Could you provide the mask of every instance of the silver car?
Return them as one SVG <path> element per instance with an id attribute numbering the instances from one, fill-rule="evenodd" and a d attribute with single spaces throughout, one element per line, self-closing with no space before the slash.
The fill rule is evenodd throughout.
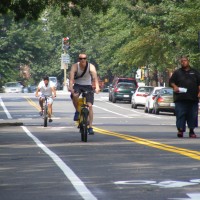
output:
<path id="1" fill-rule="evenodd" d="M 3 89 L 3 92 L 6 93 L 22 93 L 23 87 L 19 82 L 10 82 L 6 83 L 3 87 L 2 85 Z"/>
<path id="2" fill-rule="evenodd" d="M 155 99 L 154 98 L 153 110 L 152 112 L 158 115 L 161 112 L 172 112 L 175 116 L 175 106 L 173 98 L 173 89 L 168 87 L 167 87 L 160 89 L 160 90 Z"/>
<path id="3" fill-rule="evenodd" d="M 144 110 L 145 113 L 152 113 L 153 109 L 154 99 L 155 99 L 157 95 L 160 90 L 161 89 L 165 87 L 154 87 L 153 91 L 151 92 L 149 96 L 147 96 L 145 105 Z"/>

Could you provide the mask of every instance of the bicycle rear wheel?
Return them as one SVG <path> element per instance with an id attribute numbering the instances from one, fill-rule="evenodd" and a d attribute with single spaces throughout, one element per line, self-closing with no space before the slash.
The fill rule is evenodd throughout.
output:
<path id="1" fill-rule="evenodd" d="M 89 112 L 87 108 L 83 108 L 81 111 L 81 120 L 80 125 L 81 139 L 83 142 L 87 142 L 87 137 L 88 133 L 87 128 L 87 121 Z"/>
<path id="2" fill-rule="evenodd" d="M 46 105 L 44 108 L 44 127 L 47 127 L 48 113 L 48 107 Z"/>

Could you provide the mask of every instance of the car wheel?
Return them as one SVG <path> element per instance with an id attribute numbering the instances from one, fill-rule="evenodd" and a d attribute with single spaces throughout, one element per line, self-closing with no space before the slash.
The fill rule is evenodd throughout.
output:
<path id="1" fill-rule="evenodd" d="M 111 95 L 109 93 L 109 101 L 111 101 Z"/>
<path id="2" fill-rule="evenodd" d="M 134 103 L 132 103 L 132 108 L 137 109 L 137 105 Z"/>
<path id="3" fill-rule="evenodd" d="M 114 97 L 112 97 L 112 102 L 115 103 L 116 103 L 116 98 Z"/>
<path id="4" fill-rule="evenodd" d="M 158 115 L 159 115 L 159 111 L 156 107 L 155 109 L 155 114 Z"/>
<path id="5" fill-rule="evenodd" d="M 149 113 L 152 113 L 153 111 L 154 110 L 149 108 Z"/>

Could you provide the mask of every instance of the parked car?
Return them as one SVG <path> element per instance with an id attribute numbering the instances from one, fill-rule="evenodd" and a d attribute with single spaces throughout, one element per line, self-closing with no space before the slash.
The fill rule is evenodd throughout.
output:
<path id="1" fill-rule="evenodd" d="M 166 87 L 161 89 L 160 90 L 155 99 L 154 100 L 153 109 L 153 113 L 157 114 L 157 115 L 161 112 L 159 111 L 166 112 L 171 112 L 175 114 L 175 105 L 173 99 L 173 89 L 171 88 Z"/>
<path id="2" fill-rule="evenodd" d="M 103 92 L 109 92 L 109 86 L 107 86 L 103 88 L 102 91 Z"/>
<path id="3" fill-rule="evenodd" d="M 60 90 L 61 87 L 60 83 L 57 79 L 57 77 L 52 77 L 54 76 L 48 78 L 50 79 L 48 80 L 52 81 L 55 86 L 56 89 L 59 90 Z"/>
<path id="4" fill-rule="evenodd" d="M 28 91 L 29 93 L 33 93 L 36 92 L 37 86 L 35 85 L 29 85 L 28 87 Z"/>
<path id="5" fill-rule="evenodd" d="M 115 77 L 112 82 L 112 83 L 109 87 L 109 101 L 111 101 L 111 94 L 113 90 L 117 85 L 118 83 L 123 82 L 130 83 L 134 84 L 134 87 L 137 88 L 138 86 L 138 85 L 137 81 L 133 78 L 129 78 Z"/>
<path id="6" fill-rule="evenodd" d="M 127 101 L 131 102 L 131 98 L 133 94 L 136 89 L 135 85 L 132 83 L 121 82 L 117 84 L 113 89 L 111 93 L 111 100 L 114 104 L 117 101 Z"/>
<path id="7" fill-rule="evenodd" d="M 150 93 L 151 94 L 147 96 L 146 99 L 144 110 L 145 113 L 152 113 L 153 109 L 154 99 L 155 99 L 157 95 L 160 90 L 161 89 L 165 87 L 154 87 L 153 91 Z"/>
<path id="8" fill-rule="evenodd" d="M 154 88 L 153 86 L 140 86 L 140 88 L 139 86 L 133 95 L 131 100 L 132 108 L 136 109 L 138 105 L 139 106 L 145 106 L 147 96 L 150 95 L 151 91 L 152 92 Z"/>
<path id="9" fill-rule="evenodd" d="M 22 93 L 23 88 L 23 84 L 22 86 L 19 82 L 7 82 L 9 83 L 5 83 L 5 85 L 1 87 L 3 87 L 3 92 L 6 93 Z"/>
<path id="10" fill-rule="evenodd" d="M 23 87 L 22 90 L 23 93 L 28 93 L 29 91 L 28 92 L 28 87 Z"/>

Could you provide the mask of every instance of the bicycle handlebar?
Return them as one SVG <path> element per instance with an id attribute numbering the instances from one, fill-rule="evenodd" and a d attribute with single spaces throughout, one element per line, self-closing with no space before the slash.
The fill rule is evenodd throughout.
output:
<path id="1" fill-rule="evenodd" d="M 92 94 L 96 92 L 93 91 L 83 91 L 81 92 L 82 96 L 82 97 L 87 94 L 91 93 Z"/>

